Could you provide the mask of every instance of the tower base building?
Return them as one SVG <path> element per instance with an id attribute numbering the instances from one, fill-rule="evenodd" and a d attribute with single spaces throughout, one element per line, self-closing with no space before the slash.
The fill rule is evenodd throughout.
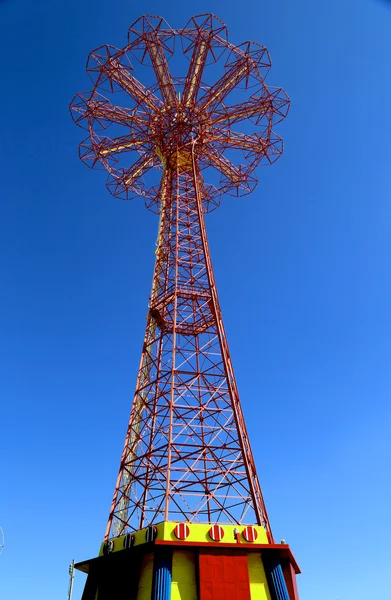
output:
<path id="1" fill-rule="evenodd" d="M 135 600 L 299 600 L 295 578 L 300 571 L 288 545 L 270 543 L 265 529 L 260 526 L 207 525 L 201 524 L 163 522 L 153 526 L 104 542 L 101 546 L 98 557 L 76 564 L 76 568 L 88 574 L 82 600 L 114 600 L 118 599 Z"/>

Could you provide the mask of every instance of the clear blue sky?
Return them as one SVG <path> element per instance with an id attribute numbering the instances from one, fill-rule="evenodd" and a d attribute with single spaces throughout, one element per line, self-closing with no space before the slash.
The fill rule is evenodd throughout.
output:
<path id="1" fill-rule="evenodd" d="M 285 87 L 292 100 L 291 114 L 277 131 L 285 138 L 286 152 L 278 164 L 260 171 L 260 184 L 252 196 L 239 200 L 229 198 L 207 219 L 212 255 L 228 337 L 258 470 L 276 537 L 288 540 L 304 573 L 299 580 L 301 600 L 362 600 L 391 597 L 388 583 L 391 491 L 390 476 L 391 374 L 390 191 L 391 3 L 375 0 L 202 1 L 194 8 L 180 1 L 143 3 L 63 0 L 1 0 L 0 5 L 1 86 L 0 289 L 0 523 L 6 534 L 6 547 L 0 558 L 0 596 L 5 599 L 66 600 L 68 562 L 94 556 L 102 539 L 121 452 L 139 359 L 153 265 L 157 220 L 140 202 L 124 203 L 110 197 L 103 173 L 89 171 L 76 157 L 82 133 L 69 118 L 68 104 L 75 92 L 90 89 L 84 63 L 90 50 L 104 43 L 124 46 L 128 27 L 142 12 L 163 15 L 173 27 L 181 27 L 193 13 L 214 12 L 227 23 L 232 43 L 253 39 L 268 46 L 274 63 L 268 83 Z M 78 574 L 74 598 L 79 599 L 85 576 Z"/>

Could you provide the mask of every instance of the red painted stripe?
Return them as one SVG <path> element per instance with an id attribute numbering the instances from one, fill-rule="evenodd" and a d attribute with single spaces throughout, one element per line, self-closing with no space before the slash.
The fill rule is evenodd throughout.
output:
<path id="1" fill-rule="evenodd" d="M 209 531 L 209 535 L 213 541 L 220 541 L 222 540 L 224 536 L 224 532 L 223 528 L 217 525 L 213 525 Z"/>
<path id="2" fill-rule="evenodd" d="M 246 541 L 250 542 L 254 542 L 257 538 L 258 537 L 258 533 L 254 527 L 250 526 L 247 526 L 243 531 L 243 535 Z"/>
<path id="3" fill-rule="evenodd" d="M 185 540 L 189 535 L 190 534 L 190 530 L 189 528 L 186 524 L 182 523 L 176 526 L 174 530 L 174 534 L 177 538 L 181 540 Z"/>

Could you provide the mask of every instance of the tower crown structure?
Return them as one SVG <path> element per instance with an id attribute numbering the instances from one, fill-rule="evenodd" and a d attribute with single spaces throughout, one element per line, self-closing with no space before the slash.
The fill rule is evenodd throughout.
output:
<path id="1" fill-rule="evenodd" d="M 255 168 L 261 164 L 272 164 L 282 153 L 282 140 L 273 130 L 274 126 L 286 116 L 290 101 L 283 90 L 264 85 L 271 63 L 267 49 L 253 41 L 234 46 L 228 40 L 226 26 L 213 15 L 200 15 L 191 19 L 183 29 L 174 30 L 161 17 L 143 16 L 130 27 L 127 46 L 121 49 L 106 45 L 91 52 L 86 68 L 94 84 L 92 91 L 76 95 L 71 106 L 71 114 L 77 124 L 88 130 L 89 135 L 80 146 L 80 157 L 90 168 L 101 164 L 108 172 L 107 186 L 113 195 L 122 199 L 129 199 L 139 195 L 144 197 L 149 208 L 160 213 L 163 182 L 167 170 L 191 171 L 190 149 L 194 148 L 199 180 L 202 184 L 203 212 L 216 208 L 222 194 L 242 195 L 250 192 L 256 185 Z M 185 77 L 172 76 L 168 66 L 170 61 L 186 73 Z M 135 70 L 144 70 L 147 87 L 134 77 Z M 205 184 L 200 172 L 206 172 Z"/>
<path id="2" fill-rule="evenodd" d="M 107 187 L 113 195 L 125 200 L 142 195 L 148 208 L 160 215 L 154 273 L 141 359 L 126 438 L 105 535 L 105 552 L 117 549 L 119 537 L 125 549 L 133 545 L 144 528 L 148 544 L 158 535 L 172 535 L 185 540 L 194 526 L 207 540 L 220 543 L 224 535 L 223 525 L 230 528 L 231 539 L 253 544 L 262 530 L 268 544 L 273 540 L 242 412 L 214 278 L 204 220 L 205 213 L 217 207 L 223 193 L 238 196 L 251 192 L 256 184 L 255 169 L 262 164 L 271 164 L 282 154 L 282 141 L 272 128 L 286 116 L 290 103 L 284 91 L 264 84 L 271 65 L 267 49 L 251 41 L 234 47 L 228 40 L 226 26 L 212 14 L 193 17 L 183 29 L 174 30 L 161 17 L 143 16 L 129 28 L 128 46 L 120 49 L 105 45 L 90 53 L 86 68 L 94 83 L 92 91 L 75 96 L 70 108 L 74 121 L 89 132 L 80 146 L 80 157 L 90 168 L 101 164 L 108 173 Z M 185 75 L 181 77 L 171 75 L 170 61 Z M 145 84 L 135 77 L 135 71 L 144 71 Z M 154 567 L 157 574 L 166 567 L 159 560 Z"/>

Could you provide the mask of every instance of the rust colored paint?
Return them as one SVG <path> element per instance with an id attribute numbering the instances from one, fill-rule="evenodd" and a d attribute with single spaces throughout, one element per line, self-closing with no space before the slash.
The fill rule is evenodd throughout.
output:
<path id="1" fill-rule="evenodd" d="M 243 415 L 213 273 L 204 215 L 218 206 L 222 195 L 242 196 L 251 192 L 257 183 L 257 166 L 274 163 L 283 153 L 282 140 L 272 129 L 288 113 L 289 99 L 283 90 L 264 83 L 272 62 L 265 47 L 249 41 L 237 46 L 228 41 L 227 28 L 215 15 L 196 15 L 182 28 L 173 28 L 162 18 L 146 14 L 130 26 L 128 43 L 121 49 L 106 44 L 91 52 L 86 68 L 93 81 L 93 89 L 75 97 L 70 108 L 75 122 L 89 133 L 80 146 L 80 157 L 89 167 L 102 166 L 108 173 L 107 187 L 114 196 L 127 200 L 140 195 L 148 207 L 160 216 L 154 272 L 143 347 L 132 408 L 104 541 L 165 521 L 238 524 L 245 513 L 247 521 L 271 530 Z M 148 71 L 148 88 L 140 79 Z"/>
<path id="2" fill-rule="evenodd" d="M 232 552 L 228 551 L 213 553 L 201 550 L 199 556 L 199 578 L 200 600 L 251 600 L 247 555 L 244 553 Z"/>

